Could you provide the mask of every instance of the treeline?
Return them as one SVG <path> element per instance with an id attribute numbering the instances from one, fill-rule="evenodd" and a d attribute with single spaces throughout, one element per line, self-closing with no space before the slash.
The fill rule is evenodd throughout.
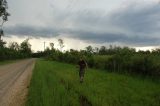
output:
<path id="1" fill-rule="evenodd" d="M 64 43 L 62 39 L 58 39 L 59 45 L 59 49 L 55 49 L 54 47 L 54 43 L 50 43 L 50 49 L 48 46 L 44 51 L 40 51 L 36 53 L 32 53 L 31 49 L 31 45 L 29 43 L 29 39 L 25 39 L 21 44 L 19 44 L 15 42 L 10 43 L 8 47 L 5 46 L 5 41 L 4 43 L 1 39 L 0 44 L 0 61 L 4 60 L 13 59 L 27 58 L 30 57 L 40 58 L 42 57 L 47 59 L 48 60 L 58 61 L 63 62 L 74 64 L 78 63 L 80 57 L 83 57 L 87 62 L 89 67 L 94 68 L 101 69 L 112 72 L 125 73 L 136 74 L 140 74 L 146 76 L 160 77 L 160 49 L 156 49 L 151 51 L 138 51 L 138 52 L 134 49 L 133 48 L 125 47 L 109 46 L 108 48 L 104 46 L 102 46 L 99 48 L 94 48 L 91 46 L 86 47 L 85 50 L 80 50 L 80 51 L 72 49 L 69 50 L 64 52 L 63 50 L 64 44 L 62 43 Z"/>
<path id="2" fill-rule="evenodd" d="M 51 60 L 69 63 L 73 64 L 77 64 L 77 61 L 78 63 L 80 57 L 83 56 L 87 62 L 89 66 L 89 67 L 94 68 L 106 70 L 111 72 L 126 73 L 134 74 L 138 74 L 156 77 L 160 76 L 160 49 L 156 49 L 151 52 L 152 51 L 140 51 L 136 52 L 136 50 L 132 48 L 124 47 L 116 47 L 111 46 L 108 48 L 107 49 L 104 45 L 100 48 L 94 48 L 90 46 L 89 46 L 84 50 L 80 50 L 80 51 L 71 49 L 69 50 L 70 51 L 62 52 L 53 48 L 51 49 L 47 49 L 43 52 L 36 53 L 35 52 L 34 57 L 40 57 L 42 56 L 49 60 Z"/>
<path id="3" fill-rule="evenodd" d="M 7 48 L 6 46 L 6 42 L 5 42 L 2 40 L 0 40 L 0 61 L 7 60 L 18 59 L 30 57 L 32 56 L 31 46 L 28 41 L 30 40 L 28 39 L 24 40 L 20 45 L 16 42 L 11 42 Z"/>

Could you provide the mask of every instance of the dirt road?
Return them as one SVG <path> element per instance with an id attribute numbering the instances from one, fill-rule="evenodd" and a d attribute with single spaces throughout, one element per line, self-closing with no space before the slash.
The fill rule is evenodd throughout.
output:
<path id="1" fill-rule="evenodd" d="M 10 64 L 6 65 L 0 66 L 0 106 L 23 106 L 26 100 L 26 98 L 30 81 L 32 72 L 33 67 L 34 69 L 35 59 L 25 59 L 27 60 L 22 60 L 15 63 Z"/>

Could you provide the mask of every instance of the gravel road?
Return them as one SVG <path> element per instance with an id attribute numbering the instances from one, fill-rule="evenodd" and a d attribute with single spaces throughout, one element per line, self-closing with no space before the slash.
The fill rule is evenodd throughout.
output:
<path id="1" fill-rule="evenodd" d="M 24 59 L 26 60 L 21 60 L 15 63 L 0 66 L 0 106 L 23 106 L 25 103 L 28 91 L 28 89 L 32 73 L 33 67 L 34 69 L 35 59 Z"/>

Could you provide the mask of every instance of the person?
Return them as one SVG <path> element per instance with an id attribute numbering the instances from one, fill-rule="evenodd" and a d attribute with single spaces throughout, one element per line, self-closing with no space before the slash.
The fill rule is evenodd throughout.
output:
<path id="1" fill-rule="evenodd" d="M 80 58 L 80 59 L 78 63 L 79 67 L 79 71 L 80 83 L 84 83 L 83 82 L 85 71 L 85 69 L 88 68 L 86 61 L 81 57 Z"/>

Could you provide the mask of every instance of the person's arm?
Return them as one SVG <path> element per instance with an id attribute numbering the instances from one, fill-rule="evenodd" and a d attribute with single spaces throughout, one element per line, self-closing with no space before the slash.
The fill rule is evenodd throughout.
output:
<path id="1" fill-rule="evenodd" d="M 86 61 L 85 60 L 86 69 L 88 69 L 88 65 Z"/>

